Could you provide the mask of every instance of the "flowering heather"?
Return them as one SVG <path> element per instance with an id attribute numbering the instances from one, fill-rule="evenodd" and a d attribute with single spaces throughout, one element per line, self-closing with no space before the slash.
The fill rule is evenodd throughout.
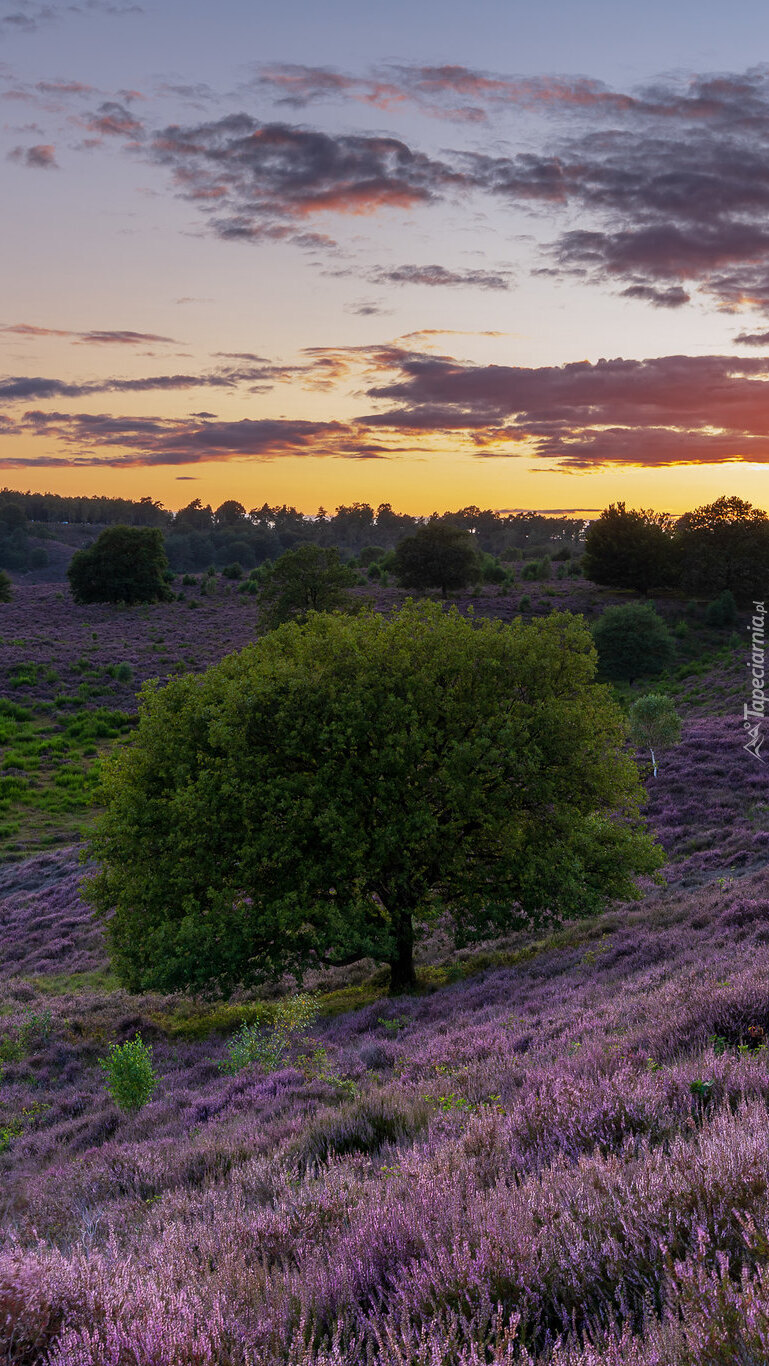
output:
<path id="1" fill-rule="evenodd" d="M 438 934 L 422 951 L 419 993 L 391 1001 L 372 967 L 315 980 L 320 1016 L 289 1045 L 281 1070 L 227 1070 L 228 1042 L 244 1019 L 251 1025 L 271 1006 L 238 1000 L 225 1007 L 177 997 L 130 997 L 110 979 L 101 932 L 77 893 L 81 872 L 74 847 L 41 853 L 0 870 L 0 1170 L 4 1208 L 0 1260 L 0 1363 L 28 1366 L 477 1366 L 723 1366 L 769 1360 L 769 797 L 766 767 L 744 751 L 740 715 L 703 715 L 685 712 L 682 744 L 664 754 L 646 810 L 668 856 L 663 880 L 636 902 L 540 936 L 519 935 L 451 957 Z M 199 668 L 249 638 L 256 622 L 252 599 L 231 595 L 191 610 L 176 602 L 130 618 L 111 608 L 73 609 L 50 592 L 50 615 L 14 619 L 28 659 L 51 663 L 53 640 L 62 639 L 60 671 L 91 647 L 100 664 L 130 662 L 132 687 L 106 676 L 110 706 L 127 708 L 135 682 L 166 666 L 153 635 Z M 151 1049 L 158 1086 L 141 1110 L 121 1111 L 109 1097 L 99 1060 L 138 1034 Z"/>

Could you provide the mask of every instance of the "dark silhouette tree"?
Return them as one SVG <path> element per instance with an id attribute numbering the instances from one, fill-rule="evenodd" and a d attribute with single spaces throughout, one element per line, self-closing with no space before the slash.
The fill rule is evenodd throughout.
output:
<path id="1" fill-rule="evenodd" d="M 267 631 L 289 620 L 303 620 L 309 612 L 352 611 L 358 604 L 348 590 L 359 581 L 357 572 L 343 564 L 336 548 L 305 544 L 284 553 L 270 568 L 264 579 L 259 596 L 260 626 Z"/>
<path id="2" fill-rule="evenodd" d="M 657 675 L 667 666 L 673 656 L 673 641 L 663 619 L 657 613 L 651 603 L 637 603 L 608 607 L 593 626 L 593 635 L 598 653 L 600 671 L 605 678 L 615 681 L 626 681 L 631 684 L 638 678 Z"/>
<path id="3" fill-rule="evenodd" d="M 431 520 L 428 524 L 417 529 L 414 534 L 399 541 L 395 553 L 394 571 L 402 587 L 424 590 L 437 587 L 445 598 L 448 592 L 465 588 L 481 576 L 481 562 L 470 533 L 465 529 L 441 520 Z"/>
<path id="4" fill-rule="evenodd" d="M 230 499 L 222 503 L 215 511 L 214 520 L 217 527 L 237 527 L 246 520 L 246 509 L 240 502 Z"/>
<path id="5" fill-rule="evenodd" d="M 735 496 L 725 496 L 683 515 L 676 524 L 674 538 L 681 584 L 685 591 L 710 595 L 731 591 L 738 604 L 745 605 L 756 599 L 763 600 L 769 578 L 769 519 L 766 512 Z"/>
<path id="6" fill-rule="evenodd" d="M 172 596 L 165 579 L 168 565 L 160 529 L 116 526 L 105 529 L 91 547 L 76 552 L 71 561 L 67 573 L 73 597 L 77 603 L 99 602 L 132 604 L 168 600 Z"/>
<path id="7" fill-rule="evenodd" d="M 672 534 L 671 520 L 665 515 L 642 510 L 626 510 L 625 504 L 621 502 L 609 506 L 587 529 L 582 565 L 583 575 L 594 583 L 646 593 L 652 588 L 665 585 L 673 579 Z"/>

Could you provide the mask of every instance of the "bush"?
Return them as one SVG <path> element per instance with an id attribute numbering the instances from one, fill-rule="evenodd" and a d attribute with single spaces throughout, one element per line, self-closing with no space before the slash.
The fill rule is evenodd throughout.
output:
<path id="1" fill-rule="evenodd" d="M 738 613 L 736 600 L 732 592 L 728 589 L 723 592 L 713 601 L 708 604 L 705 613 L 705 622 L 707 626 L 718 629 L 727 629 L 736 625 L 738 621 Z"/>
<path id="2" fill-rule="evenodd" d="M 12 595 L 12 582 L 9 576 L 4 570 L 0 570 L 0 603 L 6 603 L 11 601 Z"/>
<path id="3" fill-rule="evenodd" d="M 228 1059 L 220 1065 L 221 1070 L 234 1074 L 253 1064 L 258 1064 L 266 1072 L 276 1071 L 286 1064 L 292 1042 L 305 1031 L 317 1016 L 318 1004 L 310 994 L 303 993 L 279 1002 L 274 1009 L 272 1025 L 266 1030 L 259 1023 L 252 1024 L 244 1023 L 227 1045 Z"/>
<path id="4" fill-rule="evenodd" d="M 530 561 L 524 566 L 520 577 L 525 581 L 543 581 L 549 579 L 551 575 L 551 562 L 549 556 L 545 556 L 537 561 Z"/>
<path id="5" fill-rule="evenodd" d="M 138 1032 L 134 1039 L 121 1044 L 112 1043 L 109 1047 L 107 1058 L 99 1061 L 107 1079 L 107 1090 L 116 1105 L 122 1110 L 129 1113 L 136 1112 L 147 1103 L 157 1086 L 157 1080 L 152 1061 L 152 1046 L 145 1044 Z"/>
<path id="6" fill-rule="evenodd" d="M 225 566 L 222 570 L 223 577 L 232 580 L 240 580 L 243 576 L 243 569 L 239 562 L 235 562 Z"/>

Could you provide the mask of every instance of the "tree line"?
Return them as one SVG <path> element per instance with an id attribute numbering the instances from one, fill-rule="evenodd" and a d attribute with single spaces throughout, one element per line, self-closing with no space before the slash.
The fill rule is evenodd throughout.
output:
<path id="1" fill-rule="evenodd" d="M 656 590 L 674 589 L 686 594 L 709 596 L 731 593 L 738 604 L 746 605 L 757 598 L 763 600 L 769 580 L 769 518 L 766 512 L 735 496 L 722 496 L 713 502 L 686 513 L 677 519 L 647 510 L 628 510 L 623 502 L 611 505 L 587 528 L 582 566 L 585 577 L 600 585 L 646 593 Z"/>

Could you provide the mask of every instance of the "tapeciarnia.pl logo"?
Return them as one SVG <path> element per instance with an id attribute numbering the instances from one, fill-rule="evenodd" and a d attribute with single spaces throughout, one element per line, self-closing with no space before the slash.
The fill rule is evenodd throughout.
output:
<path id="1" fill-rule="evenodd" d="M 761 729 L 762 723 L 766 718 L 765 667 L 765 603 L 756 601 L 753 605 L 754 613 L 747 629 L 751 632 L 751 654 L 746 666 L 751 670 L 751 702 L 744 705 L 744 726 L 749 738 L 744 748 L 760 761 L 766 762 L 760 751 L 765 738 Z"/>

